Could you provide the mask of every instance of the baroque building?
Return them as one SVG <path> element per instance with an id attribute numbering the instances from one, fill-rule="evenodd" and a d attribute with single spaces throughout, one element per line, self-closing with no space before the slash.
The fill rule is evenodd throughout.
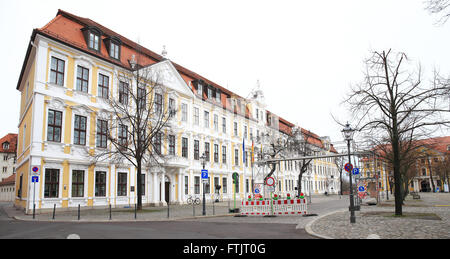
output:
<path id="1" fill-rule="evenodd" d="M 274 131 L 281 136 L 288 134 L 295 125 L 273 114 L 267 109 L 261 88 L 257 87 L 248 98 L 244 98 L 182 66 L 175 63 L 165 57 L 165 51 L 160 55 L 89 19 L 77 16 L 59 9 L 56 17 L 43 27 L 33 30 L 16 89 L 21 92 L 20 118 L 17 157 L 15 205 L 29 213 L 33 206 L 32 198 L 35 193 L 37 210 L 51 210 L 55 203 L 57 208 L 123 206 L 136 203 L 136 169 L 128 163 L 116 163 L 105 161 L 92 164 L 87 157 L 101 149 L 106 150 L 111 148 L 103 128 L 108 125 L 111 114 L 106 100 L 113 98 L 120 99 L 124 97 L 123 84 L 116 74 L 130 72 L 135 64 L 139 69 L 150 66 L 164 75 L 164 85 L 168 90 L 166 94 L 155 96 L 155 103 L 175 107 L 177 111 L 170 123 L 171 132 L 165 132 L 159 143 L 161 152 L 168 156 L 162 167 L 144 168 L 142 178 L 142 200 L 144 205 L 162 206 L 168 203 L 185 203 L 189 197 L 207 193 L 209 199 L 231 200 L 235 191 L 241 200 L 252 191 L 252 184 L 261 183 L 261 177 L 252 166 L 251 151 L 260 136 L 269 130 Z M 331 159 L 316 159 L 311 165 L 311 173 L 305 184 L 311 193 L 338 192 L 338 173 Z M 297 163 L 280 163 L 277 173 L 278 192 L 285 194 L 289 192 L 294 193 L 297 179 Z M 320 138 L 313 133 L 309 141 L 323 153 L 336 153 L 328 138 Z M 209 174 L 206 184 L 202 185 L 201 172 L 204 162 Z M 33 174 L 40 177 L 34 190 L 31 180 Z M 237 184 L 233 185 L 232 172 L 239 173 Z"/>

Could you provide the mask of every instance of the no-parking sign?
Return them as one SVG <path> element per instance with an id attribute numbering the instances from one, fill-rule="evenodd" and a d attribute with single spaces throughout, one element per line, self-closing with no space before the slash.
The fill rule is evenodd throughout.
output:
<path id="1" fill-rule="evenodd" d="M 35 175 L 40 175 L 40 166 L 33 166 L 31 170 L 32 170 L 32 174 Z"/>

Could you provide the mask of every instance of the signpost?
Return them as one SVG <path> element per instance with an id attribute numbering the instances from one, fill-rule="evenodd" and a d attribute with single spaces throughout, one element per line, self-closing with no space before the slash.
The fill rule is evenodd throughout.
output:
<path id="1" fill-rule="evenodd" d="M 239 178 L 239 174 L 236 172 L 235 171 L 232 175 L 233 182 L 235 187 L 234 190 L 234 208 L 233 212 L 236 212 L 236 185 Z"/>
<path id="2" fill-rule="evenodd" d="M 352 172 L 354 176 L 355 175 L 359 175 L 359 168 L 353 168 Z"/>
<path id="3" fill-rule="evenodd" d="M 35 186 L 38 181 L 39 183 L 40 170 L 40 166 L 33 166 L 32 169 L 32 174 L 31 181 L 33 184 L 33 219 L 35 219 L 35 190 L 36 190 Z"/>

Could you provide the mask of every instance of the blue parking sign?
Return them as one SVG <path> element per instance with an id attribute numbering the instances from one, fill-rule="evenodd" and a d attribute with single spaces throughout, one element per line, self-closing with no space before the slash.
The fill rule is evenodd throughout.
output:
<path id="1" fill-rule="evenodd" d="M 352 172 L 354 176 L 355 175 L 358 175 L 359 173 L 359 168 L 353 168 Z"/>
<path id="2" fill-rule="evenodd" d="M 32 176 L 31 180 L 33 181 L 31 182 L 37 183 L 35 182 L 39 182 L 39 176 Z"/>
<path id="3" fill-rule="evenodd" d="M 204 179 L 208 179 L 208 170 L 206 169 L 202 169 L 201 172 L 201 178 Z"/>

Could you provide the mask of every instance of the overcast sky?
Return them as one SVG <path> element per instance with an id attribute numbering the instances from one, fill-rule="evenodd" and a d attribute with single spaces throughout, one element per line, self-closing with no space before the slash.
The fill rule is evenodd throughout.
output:
<path id="1" fill-rule="evenodd" d="M 19 116 L 20 96 L 16 86 L 32 30 L 43 26 L 55 17 L 58 9 L 91 19 L 159 54 L 165 44 L 169 59 L 244 97 L 255 87 L 259 79 L 269 110 L 286 119 L 321 136 L 330 136 L 333 142 L 342 141 L 341 127 L 332 120 L 331 113 L 344 122 L 351 117 L 341 104 L 351 85 L 362 80 L 363 60 L 369 56 L 372 50 L 382 51 L 391 48 L 395 51 L 404 51 L 412 61 L 420 62 L 427 77 L 435 66 L 445 75 L 450 74 L 450 22 L 441 26 L 435 25 L 437 18 L 426 12 L 424 0 L 369 0 L 273 1 L 230 1 L 173 1 L 169 0 L 159 1 L 101 1 L 97 0 L 59 1 L 42 0 L 38 1 L 15 1 L 0 0 L 0 32 L 3 38 L 0 42 L 2 53 L 1 71 L 2 75 L 1 116 L 0 136 L 17 131 Z"/>

